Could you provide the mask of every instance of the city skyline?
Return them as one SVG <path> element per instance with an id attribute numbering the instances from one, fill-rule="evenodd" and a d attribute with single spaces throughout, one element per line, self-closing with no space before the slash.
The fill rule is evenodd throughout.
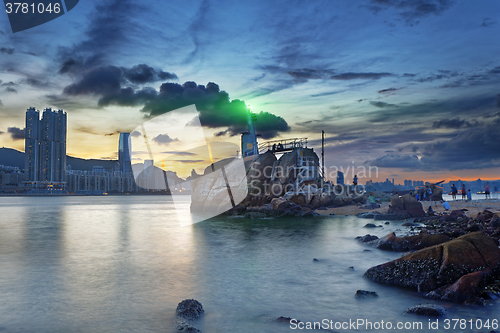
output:
<path id="1" fill-rule="evenodd" d="M 500 31 L 500 24 L 491 14 L 500 10 L 499 2 L 481 1 L 471 3 L 448 0 L 419 0 L 412 2 L 368 0 L 352 3 L 341 1 L 317 1 L 306 4 L 257 1 L 251 4 L 202 0 L 193 5 L 182 3 L 150 3 L 147 7 L 130 1 L 110 1 L 105 3 L 89 0 L 56 20 L 23 32 L 12 34 L 6 18 L 0 20 L 0 39 L 4 46 L 0 54 L 0 145 L 23 150 L 24 110 L 32 104 L 67 110 L 72 120 L 68 125 L 68 155 L 86 158 L 118 159 L 116 144 L 119 133 L 128 132 L 156 115 L 194 103 L 200 111 L 200 119 L 211 139 L 239 143 L 245 120 L 242 116 L 248 106 L 257 116 L 256 128 L 260 142 L 274 138 L 308 137 L 310 146 L 319 152 L 321 131 L 326 131 L 326 166 L 378 166 L 379 180 L 416 178 L 434 181 L 445 179 L 497 179 L 500 168 L 500 135 L 496 129 L 500 121 L 500 61 L 496 59 L 500 46 L 493 42 Z M 68 33 L 60 35 L 61 28 Z"/>

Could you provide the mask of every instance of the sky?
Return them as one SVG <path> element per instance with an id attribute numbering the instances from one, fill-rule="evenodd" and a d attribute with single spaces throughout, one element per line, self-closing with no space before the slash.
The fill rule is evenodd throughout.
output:
<path id="1" fill-rule="evenodd" d="M 256 128 L 261 141 L 305 136 L 318 153 L 321 148 L 321 130 L 326 132 L 325 163 L 330 175 L 342 167 L 348 180 L 369 167 L 377 171 L 360 177 L 360 184 L 367 180 L 384 181 L 386 177 L 397 180 L 500 179 L 500 31 L 500 1 L 482 0 L 398 0 L 256 1 L 222 0 L 180 1 L 81 0 L 74 9 L 53 21 L 28 30 L 12 33 L 7 15 L 0 15 L 0 146 L 24 150 L 24 116 L 28 107 L 64 109 L 68 115 L 68 155 L 86 158 L 116 159 L 119 132 L 131 132 L 146 121 L 177 108 L 195 104 L 209 140 L 228 141 L 239 145 L 240 133 L 246 129 L 246 108 L 257 114 Z M 157 143 L 167 150 L 176 138 L 162 132 Z"/>

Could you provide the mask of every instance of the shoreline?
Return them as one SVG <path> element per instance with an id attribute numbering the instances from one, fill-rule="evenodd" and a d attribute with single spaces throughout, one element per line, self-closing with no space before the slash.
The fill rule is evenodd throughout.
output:
<path id="1" fill-rule="evenodd" d="M 464 213 L 469 217 L 474 217 L 479 213 L 485 210 L 489 210 L 493 212 L 500 212 L 500 199 L 478 199 L 480 200 L 464 201 L 459 200 L 455 201 L 448 201 L 451 207 L 449 211 L 467 209 Z M 348 216 L 357 215 L 361 213 L 374 213 L 387 214 L 390 202 L 381 202 L 380 208 L 370 209 L 364 208 L 364 205 L 350 205 L 332 208 L 326 208 L 326 210 L 316 210 L 316 212 L 323 216 L 334 215 L 344 215 Z M 447 212 L 438 201 L 431 202 L 421 202 L 425 212 L 429 206 L 432 206 L 435 213 L 443 213 Z"/>

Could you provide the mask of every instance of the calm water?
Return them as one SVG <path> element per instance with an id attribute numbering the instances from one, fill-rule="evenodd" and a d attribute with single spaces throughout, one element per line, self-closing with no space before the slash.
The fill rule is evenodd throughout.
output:
<path id="1" fill-rule="evenodd" d="M 423 321 L 427 326 L 427 319 L 401 315 L 406 308 L 427 301 L 414 292 L 375 284 L 361 276 L 371 266 L 396 258 L 400 254 L 375 250 L 364 252 L 366 246 L 355 241 L 353 237 L 370 233 L 382 236 L 401 227 L 397 221 L 378 229 L 364 229 L 363 225 L 371 221 L 348 217 L 333 217 L 310 219 L 275 219 L 251 220 L 240 218 L 219 218 L 180 228 L 170 199 L 160 196 L 129 196 L 125 197 L 106 197 L 0 198 L 0 332 L 173 332 L 177 302 L 187 298 L 199 299 L 206 311 L 205 317 L 195 325 L 206 332 L 292 332 L 287 324 L 273 322 L 272 317 L 289 316 L 305 321 L 319 321 L 326 318 L 336 321 L 365 318 L 371 321 Z M 500 318 L 500 306 L 468 307 L 439 302 L 448 309 L 448 318 Z M 377 300 L 360 300 L 353 298 L 357 289 L 374 290 L 381 296 Z"/>

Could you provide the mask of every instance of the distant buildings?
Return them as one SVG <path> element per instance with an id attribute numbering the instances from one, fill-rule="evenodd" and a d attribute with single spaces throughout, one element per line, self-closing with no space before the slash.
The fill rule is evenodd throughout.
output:
<path id="1" fill-rule="evenodd" d="M 41 112 L 32 107 L 27 110 L 26 115 L 25 142 L 25 166 L 26 180 L 38 187 L 38 182 L 42 182 L 44 186 L 48 183 L 56 184 L 60 185 L 65 182 L 66 158 L 66 148 L 67 114 L 62 110 L 54 111 L 48 108 Z"/>

